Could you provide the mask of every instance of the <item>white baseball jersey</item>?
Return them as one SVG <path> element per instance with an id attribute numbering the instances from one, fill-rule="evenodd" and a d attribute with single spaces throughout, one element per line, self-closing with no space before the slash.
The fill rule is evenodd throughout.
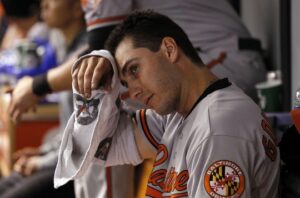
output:
<path id="1" fill-rule="evenodd" d="M 209 87 L 203 97 L 200 98 L 192 110 L 186 118 L 177 113 L 161 117 L 152 110 L 140 110 L 137 114 L 137 123 L 149 141 L 158 151 L 154 167 L 148 182 L 147 197 L 205 197 L 222 198 L 226 197 L 261 198 L 273 198 L 278 197 L 279 171 L 279 151 L 271 127 L 259 108 L 238 88 L 224 79 L 218 81 Z"/>
<path id="2" fill-rule="evenodd" d="M 167 16 L 173 20 L 186 32 L 194 47 L 199 49 L 199 55 L 205 64 L 209 64 L 215 62 L 214 66 L 210 70 L 220 78 L 228 78 L 242 89 L 248 95 L 255 100 L 257 100 L 257 96 L 255 88 L 255 84 L 264 80 L 266 75 L 266 71 L 261 56 L 257 51 L 245 50 L 239 50 L 239 38 L 250 38 L 251 36 L 249 32 L 245 27 L 236 13 L 226 0 L 150 0 L 82 0 L 82 5 L 87 23 L 88 30 L 92 30 L 103 27 L 120 23 L 131 11 L 136 10 L 151 9 Z M 215 61 L 220 58 L 221 54 L 225 54 L 225 58 L 220 61 Z"/>

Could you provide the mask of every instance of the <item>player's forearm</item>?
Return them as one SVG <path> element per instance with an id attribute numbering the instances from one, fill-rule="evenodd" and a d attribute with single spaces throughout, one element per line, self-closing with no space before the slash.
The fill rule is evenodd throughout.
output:
<path id="1" fill-rule="evenodd" d="M 56 92 L 66 90 L 68 90 L 72 88 L 72 79 L 71 72 L 72 64 L 75 62 L 76 58 L 77 57 L 74 57 L 70 59 L 63 64 L 55 68 L 48 71 L 47 78 L 50 88 L 51 86 L 52 92 Z"/>
<path id="2" fill-rule="evenodd" d="M 66 90 L 68 90 L 72 88 L 72 82 L 71 71 L 72 65 L 75 60 L 76 57 L 72 58 L 71 58 L 63 64 L 52 69 L 47 72 L 34 77 L 33 79 L 32 86 L 32 91 L 34 95 L 41 97 L 43 97 L 48 94 L 55 92 Z"/>

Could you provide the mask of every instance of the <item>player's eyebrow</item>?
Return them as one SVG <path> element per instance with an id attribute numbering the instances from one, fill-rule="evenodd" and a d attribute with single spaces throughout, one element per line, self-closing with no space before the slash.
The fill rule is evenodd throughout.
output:
<path id="1" fill-rule="evenodd" d="M 127 60 L 122 67 L 121 72 L 122 76 L 126 76 L 126 75 L 128 72 L 128 66 L 134 61 L 140 59 L 138 58 L 134 58 Z"/>

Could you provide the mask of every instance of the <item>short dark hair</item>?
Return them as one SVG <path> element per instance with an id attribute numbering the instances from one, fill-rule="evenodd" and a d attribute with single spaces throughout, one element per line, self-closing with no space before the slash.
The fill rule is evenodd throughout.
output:
<path id="1" fill-rule="evenodd" d="M 186 56 L 190 58 L 194 63 L 198 63 L 203 64 L 203 63 L 183 29 L 169 18 L 168 17 L 150 10 L 143 11 L 136 11 L 129 15 L 122 23 L 115 27 L 107 39 L 105 44 L 105 48 L 115 55 L 116 49 L 120 43 L 125 37 L 129 37 L 132 39 L 134 47 L 145 47 L 154 52 L 158 51 L 161 45 L 162 39 L 168 36 L 173 38 L 177 44 L 182 50 Z"/>
<path id="2" fill-rule="evenodd" d="M 19 18 L 26 17 L 24 18 L 30 17 L 35 15 L 39 15 L 40 9 L 40 0 L 1 0 L 1 4 L 2 3 L 5 15 L 9 17 L 14 17 Z"/>

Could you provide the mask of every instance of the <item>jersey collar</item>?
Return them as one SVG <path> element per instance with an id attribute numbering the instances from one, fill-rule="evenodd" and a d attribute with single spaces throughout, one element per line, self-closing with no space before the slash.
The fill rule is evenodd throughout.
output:
<path id="1" fill-rule="evenodd" d="M 213 92 L 230 86 L 232 83 L 228 81 L 228 78 L 223 78 L 225 79 L 220 79 L 216 81 L 207 87 L 200 97 L 197 100 L 193 106 L 190 111 L 185 118 L 186 119 L 197 105 L 197 104 L 201 102 L 201 100 L 202 100 L 211 93 L 213 93 Z"/>

